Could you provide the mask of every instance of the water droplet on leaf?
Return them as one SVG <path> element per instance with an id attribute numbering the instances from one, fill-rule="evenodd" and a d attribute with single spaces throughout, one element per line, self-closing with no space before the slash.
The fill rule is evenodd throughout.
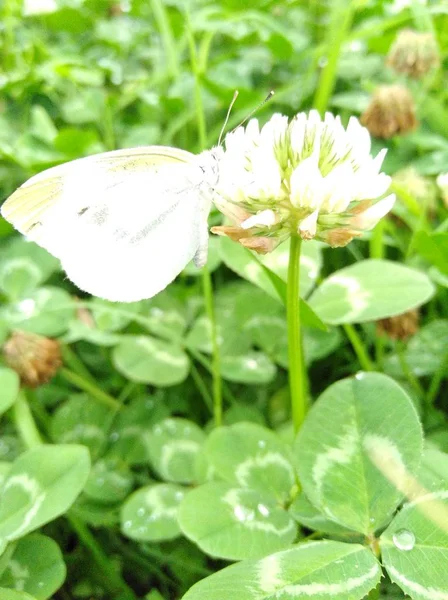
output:
<path id="1" fill-rule="evenodd" d="M 405 529 L 401 529 L 394 533 L 392 539 L 394 544 L 399 550 L 408 551 L 412 550 L 415 545 L 415 535 L 410 531 Z"/>

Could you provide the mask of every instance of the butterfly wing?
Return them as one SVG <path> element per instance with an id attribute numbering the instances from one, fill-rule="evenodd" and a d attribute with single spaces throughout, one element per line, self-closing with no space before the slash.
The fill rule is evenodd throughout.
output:
<path id="1" fill-rule="evenodd" d="M 170 283 L 197 253 L 203 240 L 205 205 L 208 201 L 202 185 L 204 174 L 191 153 L 172 148 L 147 147 L 102 154 L 71 162 L 48 170 L 32 178 L 14 193 L 2 207 L 2 215 L 20 231 L 59 258 L 70 279 L 80 288 L 94 295 L 116 301 L 132 301 L 153 296 Z"/>

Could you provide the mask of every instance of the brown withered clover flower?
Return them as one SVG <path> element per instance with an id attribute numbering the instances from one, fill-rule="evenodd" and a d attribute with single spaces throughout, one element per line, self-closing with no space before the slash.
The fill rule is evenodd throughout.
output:
<path id="1" fill-rule="evenodd" d="M 385 335 L 394 340 L 406 340 L 414 335 L 419 330 L 419 314 L 418 310 L 414 309 L 396 316 L 390 317 L 377 321 L 377 330 L 378 334 Z"/>
<path id="2" fill-rule="evenodd" d="M 437 43 L 432 33 L 423 33 L 405 29 L 398 33 L 397 37 L 390 49 L 387 59 L 387 65 L 398 73 L 402 73 L 414 78 L 420 78 L 434 68 L 438 67 L 440 63 L 440 57 Z"/>
<path id="3" fill-rule="evenodd" d="M 3 346 L 2 352 L 6 364 L 17 372 L 23 385 L 32 388 L 37 387 L 49 381 L 56 373 L 62 363 L 61 358 L 60 346 L 58 341 L 44 337 L 31 333 L 20 331 L 15 331 Z"/>
<path id="4" fill-rule="evenodd" d="M 385 139 L 390 138 L 396 135 L 402 135 L 415 129 L 418 123 L 416 116 L 415 106 L 413 98 L 409 91 L 404 86 L 398 85 L 388 85 L 386 86 L 380 86 L 375 92 L 371 100 L 369 105 L 361 117 L 361 122 L 369 131 L 373 136 Z"/>

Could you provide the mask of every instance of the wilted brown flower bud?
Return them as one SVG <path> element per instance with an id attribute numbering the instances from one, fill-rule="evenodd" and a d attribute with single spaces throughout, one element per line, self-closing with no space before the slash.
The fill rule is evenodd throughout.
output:
<path id="1" fill-rule="evenodd" d="M 393 44 L 390 49 L 387 60 L 387 65 L 394 69 L 397 73 L 403 73 L 414 78 L 419 78 L 440 64 L 440 57 L 436 41 L 432 33 L 420 33 L 407 29 L 399 32 Z"/>
<path id="2" fill-rule="evenodd" d="M 387 336 L 395 340 L 405 340 L 415 335 L 419 328 L 419 314 L 418 310 L 414 309 L 405 313 L 377 321 L 377 330 L 378 334 Z"/>
<path id="3" fill-rule="evenodd" d="M 109 6 L 109 16 L 112 17 L 117 17 L 122 15 L 124 11 L 120 3 L 114 3 Z"/>
<path id="4" fill-rule="evenodd" d="M 414 129 L 418 123 L 415 113 L 415 105 L 411 94 L 404 86 L 398 85 L 392 85 L 388 86 L 380 86 L 375 92 L 371 100 L 369 105 L 361 117 L 361 123 L 366 126 L 370 133 L 376 137 L 388 139 L 396 135 L 404 134 Z"/>
<path id="5" fill-rule="evenodd" d="M 23 385 L 30 387 L 37 387 L 49 381 L 56 373 L 62 363 L 61 359 L 60 346 L 58 341 L 40 336 L 32 333 L 15 331 L 3 346 L 3 354 L 6 364 L 16 371 L 20 377 Z"/>

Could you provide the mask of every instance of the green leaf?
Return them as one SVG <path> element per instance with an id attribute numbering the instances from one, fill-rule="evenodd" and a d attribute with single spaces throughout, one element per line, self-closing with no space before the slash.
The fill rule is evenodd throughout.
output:
<path id="1" fill-rule="evenodd" d="M 224 263 L 239 275 L 262 289 L 272 297 L 285 303 L 286 293 L 286 280 L 289 252 L 289 244 L 285 243 L 265 257 L 256 256 L 235 242 L 223 237 L 221 241 L 221 253 Z M 305 250 L 301 255 L 301 296 L 305 297 L 314 285 L 319 273 L 321 265 L 321 259 L 318 246 L 311 242 L 304 246 Z M 325 330 L 325 326 L 307 303 L 301 300 L 300 305 L 303 323 L 311 327 L 315 327 Z"/>
<path id="2" fill-rule="evenodd" d="M 440 491 L 420 497 L 415 501 L 405 505 L 382 535 L 380 541 L 383 563 L 392 581 L 396 583 L 414 600 L 442 600 L 448 598 L 448 571 L 445 567 L 448 563 L 448 491 Z"/>
<path id="3" fill-rule="evenodd" d="M 391 261 L 384 260 L 368 259 L 335 272 L 323 282 L 310 298 L 310 306 L 325 323 L 336 324 L 358 323 L 375 320 L 400 314 L 423 304 L 429 300 L 434 293 L 434 287 L 427 275 L 421 272 Z"/>
<path id="4" fill-rule="evenodd" d="M 189 371 L 189 358 L 180 347 L 168 342 L 147 336 L 139 335 L 124 337 L 118 345 L 113 350 L 112 359 L 117 370 L 130 380 L 141 383 L 148 383 L 160 387 L 175 385 L 185 380 Z"/>
<path id="5" fill-rule="evenodd" d="M 84 489 L 84 493 L 91 499 L 101 503 L 110 504 L 116 503 L 122 501 L 127 496 L 131 489 L 133 484 L 133 475 L 128 469 L 127 465 L 115 458 L 106 457 L 99 460 L 93 465 Z"/>
<path id="6" fill-rule="evenodd" d="M 448 319 L 434 319 L 419 330 L 409 341 L 404 356 L 407 367 L 418 377 L 431 375 L 440 369 L 448 354 Z M 385 367 L 388 373 L 393 376 L 403 376 L 400 360 L 396 354 L 387 358 L 385 362 Z"/>
<path id="7" fill-rule="evenodd" d="M 142 306 L 141 302 L 136 302 L 121 304 L 112 302 L 98 298 L 93 298 L 88 305 L 88 309 L 92 312 L 93 318 L 97 328 L 102 331 L 111 332 L 115 332 L 122 329 L 131 322 L 134 314 L 138 314 Z"/>
<path id="8" fill-rule="evenodd" d="M 184 305 L 167 290 L 165 290 L 150 300 L 148 304 L 145 304 L 145 309 L 142 314 L 144 318 L 142 325 L 152 334 L 158 337 L 171 341 L 182 339 L 187 326 L 187 322 L 184 315 L 185 309 Z"/>
<path id="9" fill-rule="evenodd" d="M 343 527 L 337 523 L 327 518 L 313 506 L 303 493 L 300 493 L 294 500 L 289 509 L 291 516 L 299 523 L 310 529 L 323 533 L 342 536 L 353 535 L 353 531 Z"/>
<path id="10" fill-rule="evenodd" d="M 195 489 L 186 496 L 179 509 L 179 523 L 183 533 L 209 555 L 230 560 L 239 560 L 247 558 L 257 558 L 290 545 L 296 537 L 297 527 L 289 514 L 277 505 L 272 496 L 251 489 L 233 487 L 229 484 L 220 482 L 210 482 Z"/>
<path id="11" fill-rule="evenodd" d="M 84 446 L 68 445 L 38 446 L 21 454 L 14 462 L 8 474 L 0 494 L 0 539 L 14 540 L 52 520 L 67 511 L 82 490 L 89 474 L 90 462 L 88 450 Z"/>
<path id="12" fill-rule="evenodd" d="M 276 367 L 264 353 L 253 351 L 243 355 L 229 356 L 223 356 L 221 362 L 221 372 L 224 379 L 235 382 L 249 384 L 259 385 L 268 383 L 273 380 L 276 374 Z"/>
<path id="13" fill-rule="evenodd" d="M 71 397 L 65 402 L 58 406 L 53 416 L 51 423 L 51 432 L 52 438 L 58 442 L 64 444 L 71 443 L 81 444 L 87 446 L 94 457 L 104 445 L 107 435 L 107 424 L 110 423 L 114 414 L 112 410 L 105 406 L 94 401 L 86 394 L 78 394 Z"/>
<path id="14" fill-rule="evenodd" d="M 177 418 L 168 418 L 155 425 L 147 435 L 147 446 L 151 462 L 154 468 L 164 480 L 177 483 L 190 483 L 196 480 L 195 464 L 202 447 L 205 436 L 201 429 L 194 423 L 185 419 Z"/>
<path id="15" fill-rule="evenodd" d="M 2 588 L 0 588 L 0 596 L 1 600 L 37 600 L 36 598 L 30 595 L 25 592 Z"/>
<path id="16" fill-rule="evenodd" d="M 141 488 L 133 493 L 124 504 L 121 511 L 121 529 L 123 534 L 132 539 L 139 541 L 157 542 L 177 538 L 181 534 L 177 519 L 178 508 L 186 493 L 185 488 L 172 484 L 156 484 Z"/>
<path id="17" fill-rule="evenodd" d="M 108 453 L 109 456 L 117 456 L 130 465 L 139 465 L 146 464 L 149 460 L 149 455 L 145 438 L 149 429 L 156 423 L 169 416 L 169 412 L 166 406 L 160 399 L 156 400 L 152 398 L 144 396 L 135 398 L 126 406 L 121 409 L 115 418 L 109 438 L 110 442 Z"/>
<path id="18" fill-rule="evenodd" d="M 291 461 L 290 451 L 275 433 L 264 427 L 251 423 L 238 423 L 228 427 L 220 427 L 211 433 L 205 444 L 205 452 L 209 463 L 222 478 L 228 482 L 237 486 L 251 488 L 260 492 L 272 494 L 280 502 L 284 502 L 290 498 L 292 489 L 296 484 L 296 477 Z"/>
<path id="19" fill-rule="evenodd" d="M 287 282 L 287 275 L 289 255 L 289 242 L 285 242 L 272 252 L 264 256 L 258 255 L 251 257 L 251 253 L 241 245 L 232 241 L 228 238 L 221 237 L 221 256 L 226 266 L 242 277 L 258 286 L 276 299 L 278 298 L 278 292 L 261 265 L 262 264 L 279 276 L 283 282 Z M 303 247 L 301 255 L 300 282 L 301 296 L 306 297 L 316 283 L 322 265 L 322 261 L 319 244 L 313 242 L 307 242 Z"/>
<path id="20" fill-rule="evenodd" d="M 300 482 L 307 497 L 326 517 L 352 530 L 366 534 L 372 533 L 387 522 L 404 495 L 396 487 L 404 473 L 415 474 L 422 455 L 422 429 L 414 406 L 402 388 L 387 376 L 377 373 L 360 373 L 356 377 L 339 381 L 326 389 L 313 406 L 295 442 L 295 453 Z"/>
<path id="21" fill-rule="evenodd" d="M 48 277 L 56 271 L 60 269 L 60 261 L 44 249 L 32 242 L 21 237 L 17 237 L 12 240 L 4 250 L 2 247 L 2 260 L 5 261 L 20 258 L 29 260 L 34 264 L 38 266 L 44 280 L 48 279 Z"/>
<path id="22" fill-rule="evenodd" d="M 246 561 L 226 568 L 194 585 L 182 600 L 259 600 L 269 600 L 276 598 L 283 600 L 294 600 L 298 598 L 313 598 L 317 600 L 360 600 L 379 583 L 381 576 L 381 568 L 370 550 L 357 544 L 348 544 L 332 541 L 319 541 L 299 544 L 290 549 L 267 556 L 260 560 Z"/>
<path id="23" fill-rule="evenodd" d="M 414 242 L 414 246 L 417 252 L 429 262 L 435 266 L 443 273 L 448 274 L 448 233 L 435 233 L 429 234 L 423 231 L 420 231 L 415 234 Z"/>
<path id="24" fill-rule="evenodd" d="M 0 415 L 7 411 L 14 403 L 19 391 L 20 383 L 19 377 L 15 371 L 6 367 L 0 367 Z"/>
<path id="25" fill-rule="evenodd" d="M 12 301 L 16 301 L 24 297 L 33 292 L 44 279 L 44 275 L 36 264 L 28 258 L 15 258 L 4 261 L 0 264 L 0 290 Z"/>
<path id="26" fill-rule="evenodd" d="M 75 305 L 70 295 L 62 289 L 50 287 L 41 287 L 33 292 L 23 299 L 2 309 L 0 315 L 4 319 L 8 322 L 11 328 L 18 329 L 50 337 L 54 337 L 63 333 L 67 330 L 70 319 L 74 317 Z"/>
<path id="27" fill-rule="evenodd" d="M 63 584 L 66 574 L 66 568 L 61 551 L 57 543 L 50 538 L 41 534 L 33 533 L 20 540 L 15 548 L 9 564 L 0 579 L 0 586 L 6 586 L 32 594 L 36 600 L 45 600 L 51 597 Z M 0 599 L 4 599 L 0 590 Z"/>
<path id="28" fill-rule="evenodd" d="M 420 468 L 418 472 L 417 479 L 420 484 L 429 491 L 436 491 L 442 489 L 448 489 L 448 454 L 432 447 L 426 447 L 424 451 Z"/>

